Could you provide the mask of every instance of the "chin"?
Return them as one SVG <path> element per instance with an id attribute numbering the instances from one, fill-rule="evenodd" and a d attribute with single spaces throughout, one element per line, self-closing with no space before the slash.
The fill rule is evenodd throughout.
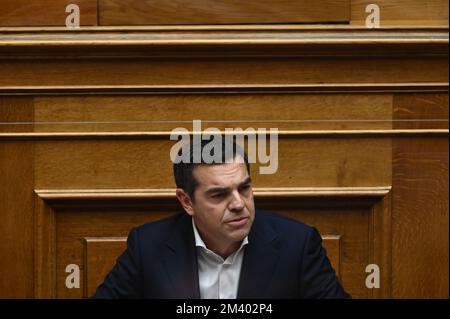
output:
<path id="1" fill-rule="evenodd" d="M 230 233 L 230 238 L 234 241 L 241 241 L 248 235 L 249 231 L 249 230 L 247 227 L 245 228 L 234 231 L 231 235 Z"/>

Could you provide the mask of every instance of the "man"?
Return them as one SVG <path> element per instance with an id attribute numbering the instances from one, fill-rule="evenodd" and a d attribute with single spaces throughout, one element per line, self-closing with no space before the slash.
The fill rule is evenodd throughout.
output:
<path id="1" fill-rule="evenodd" d="M 188 152 L 187 160 L 174 164 L 174 174 L 177 187 L 176 195 L 185 212 L 133 229 L 128 237 L 128 247 L 95 293 L 95 298 L 212 298 L 216 299 L 253 298 L 350 298 L 341 286 L 321 244 L 321 238 L 316 230 L 297 221 L 266 212 L 255 210 L 248 159 L 240 147 L 233 143 L 223 141 L 219 163 L 193 163 L 194 151 L 204 151 L 207 141 L 185 145 L 178 155 Z"/>

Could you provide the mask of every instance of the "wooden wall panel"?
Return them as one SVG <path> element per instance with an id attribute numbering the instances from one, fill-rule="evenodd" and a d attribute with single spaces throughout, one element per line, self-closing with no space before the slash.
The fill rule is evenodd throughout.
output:
<path id="1" fill-rule="evenodd" d="M 112 268 L 115 263 L 117 258 L 121 255 L 126 248 L 127 237 L 89 237 L 84 239 L 84 258 L 83 262 L 84 270 L 84 297 L 89 297 L 93 295 L 98 287 Z"/>
<path id="2" fill-rule="evenodd" d="M 163 0 L 129 0 L 125 1 L 115 0 L 99 0 L 99 25 L 140 25 L 163 24 L 234 24 L 263 23 L 311 23 L 348 22 L 350 13 L 350 0 L 327 0 L 319 2 L 311 0 L 300 0 L 296 1 L 284 0 L 251 0 L 247 1 L 225 0 L 221 1 L 207 0 L 177 0 L 168 2 Z"/>
<path id="3" fill-rule="evenodd" d="M 65 12 L 67 4 L 77 4 L 80 9 L 80 25 L 85 26 L 97 25 L 97 1 L 95 0 L 33 0 L 34 1 L 20 0 L 11 1 L 5 0 L 0 0 L 0 27 L 11 26 L 65 26 L 66 17 L 70 14 Z"/>
<path id="4" fill-rule="evenodd" d="M 449 244 L 448 234 L 449 230 L 448 199 L 449 190 L 448 185 L 448 138 L 421 138 L 395 139 L 393 143 L 393 213 L 392 217 L 393 249 L 393 266 L 392 281 L 393 297 L 398 298 L 448 298 Z"/>
<path id="5" fill-rule="evenodd" d="M 423 82 L 446 83 L 448 79 L 448 58 L 438 57 L 420 58 L 408 57 L 392 58 L 374 57 L 372 58 L 291 58 L 247 59 L 243 58 L 227 59 L 195 59 L 183 60 L 125 59 L 120 62 L 105 60 L 80 60 L 75 63 L 60 60 L 24 61 L 16 61 L 0 60 L 0 86 L 40 86 L 44 82 L 46 86 L 97 85 L 115 85 L 119 86 L 134 85 L 233 85 L 258 84 L 262 85 L 275 84 L 309 84 L 368 83 L 418 83 Z"/>
<path id="6" fill-rule="evenodd" d="M 71 142 L 59 141 L 40 142 L 36 147 L 36 161 L 35 184 L 38 189 L 84 188 L 88 185 L 93 188 L 117 188 L 119 175 L 121 188 L 169 188 L 173 187 L 172 173 L 172 167 L 168 153 L 174 142 L 168 139 L 136 141 L 110 141 L 106 140 L 76 141 Z M 377 138 L 356 137 L 341 139 L 321 137 L 309 139 L 287 138 L 279 136 L 279 165 L 277 173 L 273 175 L 261 175 L 256 172 L 260 164 L 255 164 L 252 176 L 259 187 L 280 187 L 293 184 L 300 187 L 316 186 L 331 187 L 373 186 L 390 185 L 391 179 L 391 143 L 389 138 Z"/>
<path id="7" fill-rule="evenodd" d="M 397 129 L 449 129 L 449 98 L 448 93 L 419 93 L 401 94 L 399 93 L 394 95 L 393 100 L 394 109 L 393 110 L 394 127 Z"/>
<path id="8" fill-rule="evenodd" d="M 55 258 L 56 260 L 56 298 L 82 298 L 90 295 L 86 294 L 92 291 L 94 283 L 92 283 L 85 288 L 85 282 L 94 276 L 98 281 L 98 275 L 91 273 L 87 270 L 87 278 L 84 277 L 86 273 L 84 260 L 85 258 L 85 238 L 94 237 L 127 237 L 131 228 L 142 224 L 168 216 L 168 213 L 152 209 L 146 211 L 133 209 L 95 208 L 85 208 L 74 210 L 64 211 L 55 210 L 56 220 L 56 225 L 57 249 Z M 80 265 L 81 285 L 81 289 L 68 289 L 65 285 L 65 279 L 68 274 L 65 271 L 65 267 L 69 264 L 73 264 Z M 101 260 L 109 259 L 112 252 L 110 251 L 97 257 Z M 91 255 L 88 261 L 88 267 L 93 261 Z M 118 248 L 113 251 L 118 251 Z"/>
<path id="9" fill-rule="evenodd" d="M 34 241 L 33 232 L 34 223 L 33 200 L 34 173 L 33 158 L 33 142 L 0 141 L 0 148 L 0 279 L 0 298 L 31 298 L 35 295 L 33 290 L 34 274 L 34 249 L 33 245 Z M 33 103 L 32 98 L 23 97 L 13 98 L 0 97 L 0 132 L 30 131 L 34 128 L 30 125 L 6 126 L 1 124 L 9 122 L 33 122 Z"/>
<path id="10" fill-rule="evenodd" d="M 327 253 L 327 255 L 337 275 L 337 276 L 341 278 L 341 265 L 343 261 L 342 258 L 342 235 L 322 235 L 323 245 Z"/>
<path id="11" fill-rule="evenodd" d="M 385 27 L 398 25 L 423 26 L 448 26 L 448 11 L 449 9 L 447 0 L 429 0 L 425 1 L 417 0 L 379 0 L 375 1 L 367 0 L 351 0 L 351 25 L 365 25 L 365 20 L 368 15 L 365 11 L 366 6 L 374 3 L 379 6 L 380 10 L 381 27 Z"/>
<path id="12" fill-rule="evenodd" d="M 34 101 L 32 97 L 10 96 L 0 96 L 0 133 L 15 132 L 34 132 Z"/>
<path id="13" fill-rule="evenodd" d="M 224 1 L 198 0 L 193 1 L 181 0 L 166 2 L 159 0 L 148 0 L 144 1 L 130 0 L 121 1 L 117 0 L 99 0 L 97 8 L 97 1 L 91 0 L 26 1 L 20 0 L 14 2 L 4 0 L 0 2 L 0 26 L 64 26 L 66 16 L 65 7 L 70 3 L 78 4 L 81 12 L 81 26 L 120 26 L 188 24 L 262 24 L 271 23 L 275 24 L 316 23 L 326 24 L 333 23 L 349 23 L 353 25 L 365 25 L 365 20 L 368 14 L 364 11 L 367 5 L 374 2 L 369 0 L 352 0 L 326 1 L 316 2 L 311 0 L 291 1 L 286 0 L 240 1 L 228 0 Z M 381 12 L 381 26 L 386 27 L 402 25 L 413 26 L 448 26 L 448 2 L 444 0 L 430 0 L 426 1 L 414 0 L 380 0 L 375 3 L 379 5 Z"/>
<path id="14" fill-rule="evenodd" d="M 333 94 L 209 94 L 134 95 L 60 96 L 44 96 L 35 98 L 35 121 L 42 124 L 36 125 L 36 131 L 43 132 L 57 131 L 61 132 L 144 131 L 170 131 L 178 126 L 192 129 L 192 120 L 196 117 L 202 120 L 203 125 L 223 129 L 230 127 L 242 127 L 265 128 L 276 127 L 280 130 L 308 130 L 391 129 L 392 107 L 393 94 L 384 93 L 374 94 L 355 93 L 351 94 L 337 93 Z"/>
<path id="15" fill-rule="evenodd" d="M 393 225 L 394 261 L 393 276 L 393 296 L 399 298 L 419 298 L 425 296 L 432 298 L 448 298 L 448 278 L 449 252 L 448 177 L 449 153 L 448 138 L 424 138 L 394 139 L 393 144 Z M 394 119 L 408 119 L 412 122 L 394 121 L 394 128 L 402 128 L 406 126 L 423 129 L 432 127 L 439 128 L 448 128 L 448 94 L 397 94 L 394 99 Z M 433 271 L 429 271 L 429 265 L 433 265 Z M 441 120 L 431 122 L 431 118 Z"/>

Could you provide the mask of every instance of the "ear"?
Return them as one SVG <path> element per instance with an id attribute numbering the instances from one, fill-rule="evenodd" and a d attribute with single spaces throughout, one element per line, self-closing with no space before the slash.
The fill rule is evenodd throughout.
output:
<path id="1" fill-rule="evenodd" d="M 176 190 L 176 196 L 182 206 L 187 213 L 192 216 L 194 215 L 194 211 L 192 202 L 189 195 L 182 189 L 178 188 Z"/>

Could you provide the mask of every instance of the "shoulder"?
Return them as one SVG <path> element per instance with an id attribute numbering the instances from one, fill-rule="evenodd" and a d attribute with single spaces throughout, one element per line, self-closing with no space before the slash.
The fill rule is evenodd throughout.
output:
<path id="1" fill-rule="evenodd" d="M 309 232 L 314 228 L 298 220 L 273 212 L 261 210 L 257 210 L 256 214 L 258 219 L 264 223 L 268 223 L 275 227 L 280 228 L 284 228 L 288 230 L 302 231 Z"/>
<path id="2" fill-rule="evenodd" d="M 131 230 L 131 233 L 135 233 L 136 236 L 141 240 L 147 241 L 151 240 L 153 242 L 159 242 L 167 240 L 174 232 L 181 229 L 185 229 L 191 225 L 191 218 L 185 212 L 180 212 L 153 222 L 146 223 L 140 226 L 136 227 Z"/>
<path id="3" fill-rule="evenodd" d="M 267 211 L 261 210 L 257 210 L 255 220 L 255 226 L 262 229 L 269 229 L 277 234 L 282 237 L 300 237 L 300 239 L 304 239 L 316 232 L 315 228 L 308 225 L 298 220 L 288 217 L 282 215 L 278 213 Z"/>

